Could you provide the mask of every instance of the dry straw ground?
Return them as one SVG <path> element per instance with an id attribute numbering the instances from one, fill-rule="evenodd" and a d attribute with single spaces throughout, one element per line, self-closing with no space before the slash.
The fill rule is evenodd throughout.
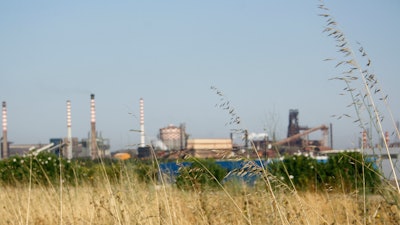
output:
<path id="1" fill-rule="evenodd" d="M 77 187 L 52 188 L 39 186 L 31 188 L 27 186 L 0 188 L 0 212 L 1 224 L 163 224 L 278 224 L 399 224 L 400 218 L 400 212 L 396 203 L 379 196 L 367 196 L 365 215 L 363 199 L 360 195 L 317 193 L 275 193 L 275 199 L 265 188 L 240 186 L 226 190 L 202 191 L 182 191 L 172 186 L 158 186 L 151 184 L 130 183 L 107 185 L 102 182 L 95 184 L 88 184 Z"/>

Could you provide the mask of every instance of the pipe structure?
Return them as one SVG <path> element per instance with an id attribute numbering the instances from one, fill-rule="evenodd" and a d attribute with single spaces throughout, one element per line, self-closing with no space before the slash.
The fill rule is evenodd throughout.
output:
<path id="1" fill-rule="evenodd" d="M 324 135 L 325 137 L 326 135 L 326 131 L 329 129 L 324 125 L 322 125 L 317 127 L 309 129 L 301 133 L 299 133 L 290 137 L 286 138 L 275 143 L 273 144 L 276 145 L 282 145 L 290 142 L 301 137 L 309 134 L 315 131 L 320 130 L 324 131 Z"/>
<path id="2" fill-rule="evenodd" d="M 67 100 L 67 143 L 68 141 L 67 148 L 67 159 L 71 159 L 73 158 L 72 147 L 72 130 L 71 125 L 72 127 L 71 118 L 71 104 L 70 100 Z"/>
<path id="3" fill-rule="evenodd" d="M 3 140 L 2 145 L 3 143 L 2 154 L 2 158 L 4 159 L 8 158 L 8 146 L 7 129 L 7 112 L 6 103 L 4 100 L 2 103 L 2 120 Z"/>
<path id="4" fill-rule="evenodd" d="M 144 124 L 144 102 L 143 98 L 140 98 L 140 138 L 141 136 L 140 143 L 140 147 L 145 147 L 145 141 Z"/>
<path id="5" fill-rule="evenodd" d="M 95 103 L 94 94 L 91 94 L 91 139 L 90 144 L 91 158 L 94 159 L 98 158 L 97 144 L 96 141 L 96 122 L 95 107 Z"/>

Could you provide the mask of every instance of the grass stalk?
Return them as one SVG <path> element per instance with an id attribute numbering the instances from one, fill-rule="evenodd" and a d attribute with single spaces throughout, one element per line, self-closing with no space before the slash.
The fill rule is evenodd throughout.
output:
<path id="1" fill-rule="evenodd" d="M 370 119 L 369 121 L 373 124 L 383 141 L 387 156 L 388 156 L 392 172 L 393 173 L 397 191 L 400 195 L 400 188 L 394 165 L 389 151 L 389 147 L 384 134 L 382 123 L 383 117 L 378 110 L 373 94 L 381 92 L 381 88 L 376 88 L 377 81 L 375 74 L 368 74 L 368 69 L 371 65 L 371 61 L 368 57 L 367 59 L 366 69 L 363 68 L 357 59 L 356 55 L 352 47 L 342 31 L 339 28 L 334 18 L 328 13 L 328 9 L 325 5 L 323 0 L 320 0 L 321 3 L 320 8 L 323 12 L 320 16 L 327 18 L 327 24 L 324 32 L 328 32 L 328 36 L 332 36 L 338 44 L 336 46 L 345 59 L 336 64 L 336 67 L 342 66 L 340 67 L 346 66 L 351 69 L 345 71 L 346 76 L 334 78 L 346 81 L 346 89 L 350 93 L 358 119 L 356 120 L 364 129 L 364 123 L 361 117 L 361 113 L 359 109 L 363 106 L 367 109 Z M 362 88 L 363 91 L 356 95 L 353 94 L 354 89 L 350 87 L 350 82 L 359 79 L 361 80 Z M 363 57 L 367 57 L 367 55 L 363 47 L 359 47 L 359 51 Z M 388 106 L 387 101 L 387 96 L 379 98 L 384 101 L 386 106 Z M 393 122 L 393 118 L 390 107 L 386 107 L 390 114 Z M 353 75 L 354 71 L 358 71 L 357 75 Z M 373 87 L 375 87 L 375 92 L 371 91 Z M 399 134 L 397 127 L 396 131 L 399 136 Z M 394 123 L 392 124 L 396 127 Z"/>
<path id="2" fill-rule="evenodd" d="M 31 196 L 32 184 L 32 157 L 28 157 L 30 158 L 29 163 L 30 161 L 29 172 L 29 179 L 28 194 L 28 198 L 27 209 L 25 223 L 26 224 L 28 225 L 29 223 L 30 207 Z"/>

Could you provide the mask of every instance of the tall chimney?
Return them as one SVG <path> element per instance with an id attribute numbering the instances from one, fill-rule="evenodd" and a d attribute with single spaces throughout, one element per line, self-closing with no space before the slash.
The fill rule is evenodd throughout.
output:
<path id="1" fill-rule="evenodd" d="M 8 147 L 7 130 L 7 114 L 6 103 L 7 102 L 3 101 L 2 106 L 2 119 L 3 135 L 2 158 L 4 159 L 8 158 Z"/>
<path id="2" fill-rule="evenodd" d="M 71 104 L 70 100 L 67 100 L 67 143 L 68 141 L 67 150 L 67 159 L 72 159 L 73 155 L 72 150 L 72 137 L 71 120 Z"/>
<path id="3" fill-rule="evenodd" d="M 385 133 L 385 141 L 388 146 L 389 146 L 390 136 L 389 138 L 389 133 L 387 130 Z"/>
<path id="4" fill-rule="evenodd" d="M 144 102 L 143 98 L 140 98 L 140 137 L 141 135 L 140 147 L 145 147 L 145 141 L 144 124 Z"/>
<path id="5" fill-rule="evenodd" d="M 365 130 L 363 130 L 362 135 L 362 147 L 364 148 L 368 148 L 367 133 L 367 131 Z"/>
<path id="6" fill-rule="evenodd" d="M 94 94 L 91 94 L 91 139 L 90 143 L 91 157 L 92 159 L 96 159 L 98 156 L 97 146 L 96 137 L 96 122 L 95 107 L 95 103 Z"/>
<path id="7" fill-rule="evenodd" d="M 331 122 L 330 124 L 330 133 L 329 131 L 330 135 L 330 148 L 333 149 L 333 126 Z"/>

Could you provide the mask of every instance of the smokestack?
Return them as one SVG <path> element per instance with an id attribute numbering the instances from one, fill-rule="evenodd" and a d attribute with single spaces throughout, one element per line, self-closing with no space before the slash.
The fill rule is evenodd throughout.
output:
<path id="1" fill-rule="evenodd" d="M 67 159 L 72 159 L 73 156 L 72 151 L 72 137 L 71 120 L 71 104 L 70 100 L 67 100 L 67 143 L 68 141 L 67 150 Z"/>
<path id="2" fill-rule="evenodd" d="M 180 126 L 180 150 L 182 150 L 186 148 L 186 133 L 185 124 L 182 123 Z"/>
<path id="3" fill-rule="evenodd" d="M 389 138 L 389 133 L 387 130 L 385 133 L 385 141 L 388 146 L 389 146 L 390 136 Z"/>
<path id="4" fill-rule="evenodd" d="M 94 94 L 91 94 L 91 139 L 90 143 L 91 157 L 92 159 L 96 159 L 98 156 L 96 138 L 96 122 L 95 107 L 95 103 Z"/>
<path id="5" fill-rule="evenodd" d="M 333 149 L 333 126 L 331 122 L 330 125 L 330 148 Z"/>
<path id="6" fill-rule="evenodd" d="M 367 133 L 367 132 L 365 129 L 362 133 L 362 147 L 364 148 L 368 148 Z"/>
<path id="7" fill-rule="evenodd" d="M 145 141 L 144 124 L 144 102 L 143 98 L 140 98 L 140 134 L 141 138 L 140 143 L 140 147 L 145 147 Z"/>
<path id="8" fill-rule="evenodd" d="M 8 158 L 8 147 L 7 130 L 7 114 L 6 103 L 7 102 L 3 101 L 2 106 L 2 120 L 3 134 L 2 157 L 4 159 Z"/>

